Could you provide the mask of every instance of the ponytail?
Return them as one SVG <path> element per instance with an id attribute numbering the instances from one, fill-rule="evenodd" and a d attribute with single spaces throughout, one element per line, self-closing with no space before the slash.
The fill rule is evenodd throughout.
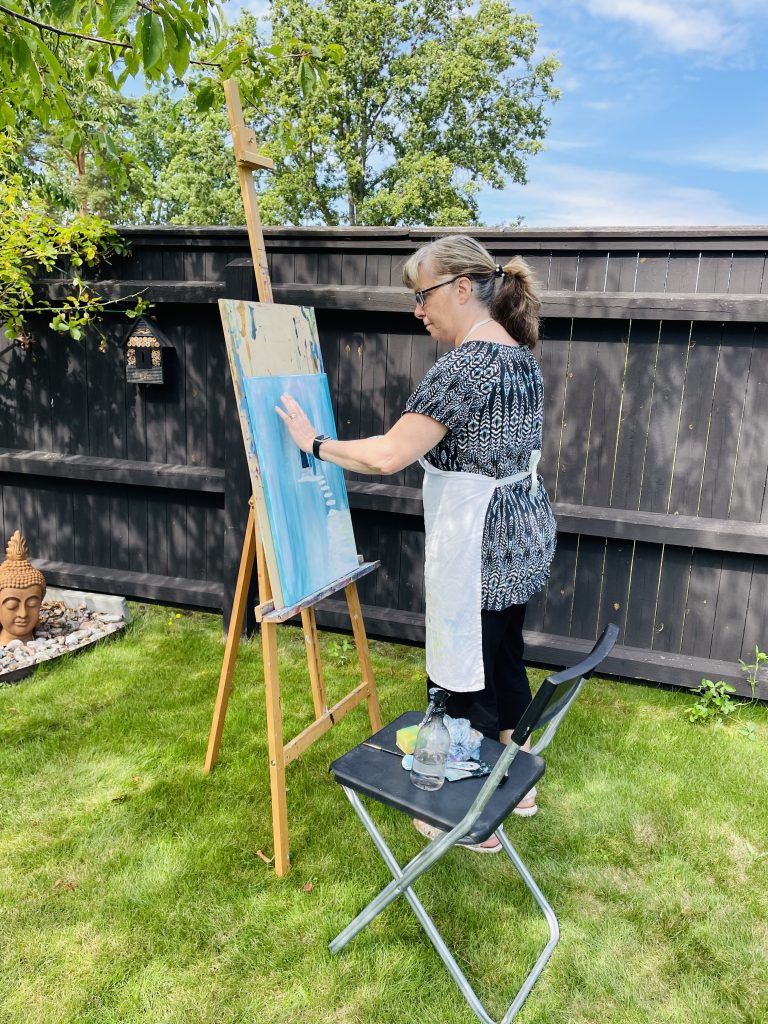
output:
<path id="1" fill-rule="evenodd" d="M 541 301 L 538 294 L 536 280 L 532 270 L 522 257 L 515 256 L 501 268 L 503 273 L 496 288 L 490 307 L 493 316 L 520 345 L 533 349 L 539 338 Z"/>

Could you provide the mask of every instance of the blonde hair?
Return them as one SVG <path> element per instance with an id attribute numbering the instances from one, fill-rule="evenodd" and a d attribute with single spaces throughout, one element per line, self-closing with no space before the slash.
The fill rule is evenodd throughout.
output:
<path id="1" fill-rule="evenodd" d="M 421 247 L 409 257 L 402 270 L 402 279 L 405 287 L 416 288 L 421 268 L 426 265 L 439 278 L 466 276 L 472 280 L 476 297 L 519 344 L 533 349 L 539 337 L 541 301 L 538 294 L 536 279 L 531 269 L 522 257 L 515 256 L 501 266 L 481 243 L 469 235 L 449 235 L 437 239 Z"/>

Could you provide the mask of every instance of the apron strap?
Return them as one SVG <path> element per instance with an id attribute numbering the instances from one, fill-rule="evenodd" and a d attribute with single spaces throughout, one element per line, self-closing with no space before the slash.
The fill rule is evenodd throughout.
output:
<path id="1" fill-rule="evenodd" d="M 525 471 L 514 474 L 496 481 L 494 486 L 500 487 L 517 483 L 522 481 L 530 476 L 531 480 L 531 494 L 536 495 L 538 491 L 538 478 L 537 469 L 541 456 L 541 450 L 536 449 L 532 451 L 529 462 L 529 468 Z"/>

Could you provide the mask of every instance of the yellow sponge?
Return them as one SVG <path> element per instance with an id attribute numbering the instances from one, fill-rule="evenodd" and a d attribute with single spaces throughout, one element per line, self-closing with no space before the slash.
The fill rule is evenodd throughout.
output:
<path id="1" fill-rule="evenodd" d="M 399 749 L 406 754 L 412 753 L 414 749 L 417 735 L 419 730 L 419 725 L 414 725 L 402 728 L 397 731 L 396 736 L 396 743 Z"/>

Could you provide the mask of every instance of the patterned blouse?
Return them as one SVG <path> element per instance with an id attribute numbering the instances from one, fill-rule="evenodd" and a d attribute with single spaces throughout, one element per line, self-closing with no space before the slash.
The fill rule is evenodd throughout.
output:
<path id="1" fill-rule="evenodd" d="M 528 348 L 477 340 L 464 343 L 440 358 L 408 400 L 404 411 L 425 414 L 448 427 L 448 434 L 424 457 L 429 463 L 442 470 L 471 472 L 499 478 L 528 470 L 531 451 L 542 448 L 543 382 L 538 363 Z M 546 490 L 540 482 L 537 495 L 530 494 L 531 478 L 495 489 L 486 516 L 482 549 L 482 608 L 496 611 L 525 602 L 545 586 L 556 545 L 556 525 Z"/>

